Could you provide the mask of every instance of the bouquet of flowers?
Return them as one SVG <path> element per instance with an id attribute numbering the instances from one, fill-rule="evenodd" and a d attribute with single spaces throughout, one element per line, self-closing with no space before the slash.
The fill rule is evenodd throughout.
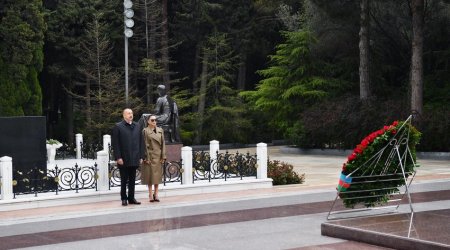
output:
<path id="1" fill-rule="evenodd" d="M 420 133 L 411 124 L 409 119 L 406 121 L 396 121 L 391 124 L 371 133 L 362 140 L 348 157 L 347 162 L 343 164 L 342 170 L 337 190 L 346 207 L 353 207 L 357 204 L 362 204 L 367 207 L 371 207 L 388 201 L 392 193 L 398 192 L 398 187 L 405 185 L 405 179 L 414 171 L 416 159 L 415 148 L 420 139 Z"/>

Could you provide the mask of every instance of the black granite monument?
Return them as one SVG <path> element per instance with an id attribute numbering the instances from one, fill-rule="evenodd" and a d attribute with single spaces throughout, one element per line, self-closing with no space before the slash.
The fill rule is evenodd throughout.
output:
<path id="1" fill-rule="evenodd" d="M 25 173 L 29 172 L 30 169 L 37 167 L 45 173 L 46 169 L 46 117 L 42 116 L 26 116 L 24 117 L 0 117 L 0 157 L 7 156 L 12 157 L 13 171 L 21 171 Z"/>

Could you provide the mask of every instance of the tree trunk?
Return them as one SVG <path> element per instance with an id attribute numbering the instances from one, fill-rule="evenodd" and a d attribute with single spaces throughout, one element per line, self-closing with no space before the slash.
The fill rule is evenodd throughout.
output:
<path id="1" fill-rule="evenodd" d="M 150 59 L 155 60 L 155 50 L 156 46 L 155 42 L 156 30 L 156 18 L 154 12 L 152 11 L 149 12 L 148 4 L 147 0 L 145 0 L 145 16 L 146 50 L 146 58 Z M 153 73 L 148 73 L 146 77 L 146 104 L 148 105 L 153 104 L 153 94 L 152 96 L 154 81 L 154 77 Z"/>
<path id="2" fill-rule="evenodd" d="M 204 113 L 205 111 L 206 92 L 208 77 L 208 57 L 207 53 L 204 53 L 204 55 L 202 65 L 201 79 L 199 96 L 198 111 L 197 109 L 198 116 L 197 123 L 198 125 L 197 134 L 194 140 L 194 144 L 198 144 L 201 142 L 203 126 Z"/>
<path id="3" fill-rule="evenodd" d="M 70 146 L 74 145 L 74 124 L 73 105 L 73 98 L 71 94 L 65 93 L 65 118 L 67 126 L 66 134 L 67 138 L 67 142 Z M 72 89 L 72 86 L 69 86 L 70 89 Z"/>
<path id="4" fill-rule="evenodd" d="M 369 28 L 370 24 L 369 19 L 369 0 L 361 0 L 360 3 L 361 10 L 360 17 L 360 28 L 359 37 L 360 39 L 359 44 L 360 62 L 359 66 L 360 86 L 360 100 L 366 100 L 371 96 L 370 87 L 370 78 L 369 69 L 370 65 L 369 56 Z"/>
<path id="5" fill-rule="evenodd" d="M 194 68 L 193 71 L 192 77 L 193 81 L 193 93 L 197 93 L 198 91 L 198 84 L 196 80 L 198 79 L 199 75 L 199 70 L 201 57 L 200 55 L 202 47 L 201 42 L 198 42 L 195 48 Z"/>
<path id="6" fill-rule="evenodd" d="M 423 38 L 424 16 L 424 0 L 412 0 L 412 34 L 412 47 L 411 70 L 411 113 L 415 116 L 415 124 L 420 124 L 421 118 L 423 115 Z"/>
<path id="7" fill-rule="evenodd" d="M 90 84 L 90 80 L 91 79 L 87 78 L 86 83 L 86 103 L 86 112 L 85 110 L 86 116 L 86 123 L 87 127 L 91 126 L 92 124 L 92 118 L 91 113 L 92 115 L 91 100 L 91 95 Z"/>
<path id="8" fill-rule="evenodd" d="M 99 104 L 98 111 L 98 120 L 102 121 L 102 101 L 103 103 L 102 96 L 102 82 L 101 61 L 101 52 L 99 36 L 100 36 L 99 29 L 99 23 L 97 19 L 95 21 L 95 30 L 96 38 L 95 36 L 96 42 L 96 64 L 97 62 L 96 68 L 97 74 L 98 94 L 98 106 Z"/>
<path id="9" fill-rule="evenodd" d="M 162 0 L 162 24 L 161 51 L 161 58 L 164 72 L 163 73 L 163 82 L 166 87 L 166 92 L 170 91 L 170 83 L 169 58 L 168 37 L 168 23 L 167 0 Z"/>
<path id="10" fill-rule="evenodd" d="M 239 65 L 238 76 L 237 82 L 237 86 L 236 86 L 238 90 L 243 90 L 245 89 L 246 77 L 246 59 L 247 57 L 245 53 L 242 53 L 240 59 L 241 61 Z"/>

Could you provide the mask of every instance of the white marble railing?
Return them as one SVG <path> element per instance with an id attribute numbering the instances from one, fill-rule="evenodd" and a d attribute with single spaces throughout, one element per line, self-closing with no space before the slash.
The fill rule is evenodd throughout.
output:
<path id="1" fill-rule="evenodd" d="M 101 151 L 97 152 L 97 158 L 90 161 L 91 165 L 97 164 L 97 189 L 100 191 L 105 191 L 109 190 L 109 184 L 110 180 L 109 171 L 109 164 L 108 146 L 111 142 L 111 137 L 105 134 L 103 143 L 104 149 Z M 12 157 L 5 156 L 0 158 L 0 185 L 1 199 L 4 200 L 13 199 L 13 178 Z M 192 147 L 185 146 L 181 148 L 182 168 L 182 184 L 192 184 L 193 180 L 193 160 L 192 162 L 193 153 Z M 267 144 L 263 143 L 259 143 L 256 150 L 257 158 L 257 179 L 267 179 L 267 161 L 268 157 L 267 152 Z M 77 133 L 77 159 L 63 160 L 57 160 L 56 163 L 49 163 L 47 166 L 47 170 L 54 169 L 57 164 L 59 168 L 72 168 L 76 164 L 81 164 L 85 165 L 85 163 L 77 162 L 84 160 L 78 158 L 81 154 L 78 148 L 82 139 L 82 135 Z M 214 140 L 210 142 L 210 155 L 212 159 L 216 156 L 216 152 L 219 151 L 219 142 Z"/>

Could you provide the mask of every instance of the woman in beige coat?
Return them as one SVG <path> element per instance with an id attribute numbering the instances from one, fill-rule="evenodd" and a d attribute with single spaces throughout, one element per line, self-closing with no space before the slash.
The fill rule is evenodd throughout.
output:
<path id="1" fill-rule="evenodd" d="M 141 180 L 142 184 L 148 185 L 150 202 L 159 202 L 158 187 L 162 180 L 162 164 L 166 159 L 164 135 L 163 129 L 156 126 L 156 117 L 152 114 L 147 121 L 147 127 L 142 130 L 145 146 L 145 158 L 141 171 Z M 154 192 L 152 196 L 152 185 L 154 185 Z"/>

